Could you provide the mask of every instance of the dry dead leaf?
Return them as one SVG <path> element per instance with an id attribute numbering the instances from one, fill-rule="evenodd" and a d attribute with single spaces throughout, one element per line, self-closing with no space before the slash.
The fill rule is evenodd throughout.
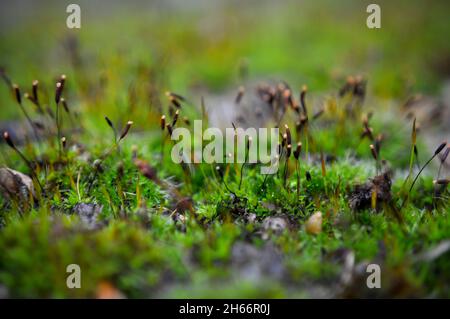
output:
<path id="1" fill-rule="evenodd" d="M 22 199 L 28 198 L 31 193 L 35 198 L 35 192 L 33 183 L 32 179 L 28 176 L 20 172 L 10 169 L 11 168 L 2 167 L 0 170 L 0 189 L 1 193 L 8 198 L 16 198 L 18 197 Z"/>

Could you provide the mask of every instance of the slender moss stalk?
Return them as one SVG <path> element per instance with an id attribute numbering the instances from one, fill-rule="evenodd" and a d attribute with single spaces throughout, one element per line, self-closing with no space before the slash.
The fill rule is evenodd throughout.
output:
<path id="1" fill-rule="evenodd" d="M 164 131 L 166 124 L 166 119 L 165 115 L 162 115 L 160 121 L 161 135 L 162 133 L 161 140 L 161 163 L 163 163 L 164 158 L 164 154 L 165 138 Z"/>
<path id="2" fill-rule="evenodd" d="M 405 203 L 406 203 L 409 198 L 409 196 L 418 178 L 422 172 L 431 162 L 445 147 L 447 143 L 445 142 L 444 142 L 440 144 L 432 156 L 422 167 L 418 173 L 415 177 L 410 187 L 405 199 L 402 204 L 401 208 L 403 208 Z"/>
<path id="3" fill-rule="evenodd" d="M 414 152 L 416 145 L 416 139 L 417 135 L 416 128 L 416 119 L 415 117 L 413 121 L 412 134 L 411 132 L 412 145 L 410 155 L 409 171 L 408 178 L 412 175 L 413 166 L 414 162 L 415 152 Z"/>
<path id="4" fill-rule="evenodd" d="M 432 157 L 424 164 L 419 172 L 414 179 L 408 193 L 410 193 L 413 187 L 419 176 L 428 164 L 440 153 L 445 146 L 446 144 L 446 142 L 444 142 L 438 147 Z"/>
<path id="5" fill-rule="evenodd" d="M 34 170 L 34 166 L 32 164 L 20 150 L 16 147 L 9 134 L 6 130 L 3 134 L 3 137 L 8 146 L 9 146 L 18 154 L 28 167 L 34 180 L 36 181 L 40 189 L 42 193 L 44 191 L 43 187 L 38 178 Z"/>
<path id="6" fill-rule="evenodd" d="M 105 115 L 105 120 L 110 128 L 111 128 L 113 135 L 113 143 L 116 144 L 117 144 L 117 131 L 112 121 L 106 116 Z"/>
<path id="7" fill-rule="evenodd" d="M 23 105 L 22 100 L 21 93 L 18 85 L 17 84 L 13 84 L 13 86 L 12 86 L 14 91 L 16 100 L 19 106 L 27 121 L 31 127 L 35 136 L 36 140 L 38 141 L 40 140 L 38 132 L 34 123 L 26 110 Z"/>
<path id="8" fill-rule="evenodd" d="M 226 182 L 225 179 L 224 175 L 220 167 L 221 166 L 216 166 L 216 170 L 218 174 L 219 174 L 224 185 L 228 192 L 229 192 L 235 196 L 237 197 L 237 195 L 232 191 L 231 191 Z"/>
<path id="9" fill-rule="evenodd" d="M 300 141 L 297 145 L 297 147 L 293 154 L 295 159 L 296 159 L 296 164 L 297 182 L 297 200 L 299 200 L 300 194 L 300 190 L 301 186 L 300 181 L 300 166 L 299 159 L 301 151 L 302 145 L 302 144 Z"/>
<path id="10" fill-rule="evenodd" d="M 380 174 L 379 173 L 379 155 L 376 150 L 373 144 L 370 144 L 370 148 L 373 159 L 374 157 L 375 163 L 375 167 L 376 175 Z"/>
<path id="11" fill-rule="evenodd" d="M 56 83 L 55 100 L 56 109 L 55 116 L 55 121 L 57 132 L 57 139 L 58 149 L 59 159 L 61 156 L 61 146 L 60 142 L 61 138 L 60 116 L 59 115 L 59 105 L 61 97 L 62 94 L 63 86 L 62 82 L 58 82 Z"/>
<path id="12" fill-rule="evenodd" d="M 289 160 L 291 154 L 292 146 L 291 144 L 288 144 L 286 148 L 286 156 L 284 172 L 284 179 L 283 184 L 285 188 L 286 188 L 288 176 L 288 172 Z"/>
<path id="13" fill-rule="evenodd" d="M 440 163 L 436 180 L 438 180 L 440 179 L 440 175 L 442 167 L 446 160 L 450 152 L 450 145 L 447 145 L 447 147 L 444 153 L 440 159 Z"/>
<path id="14" fill-rule="evenodd" d="M 415 151 L 417 150 L 416 145 L 417 132 L 416 125 L 416 118 L 414 118 L 413 123 L 411 135 L 411 143 L 412 143 L 411 147 L 410 156 L 409 167 L 409 171 L 407 176 L 403 182 L 402 184 L 401 191 L 403 192 L 406 184 L 411 177 L 412 176 L 414 160 L 415 156 Z"/>
<path id="15" fill-rule="evenodd" d="M 244 168 L 249 158 L 249 156 L 250 146 L 252 141 L 252 137 L 249 137 L 247 143 L 247 149 L 245 157 L 244 162 L 241 167 L 240 174 L 239 191 L 241 188 L 243 178 L 243 174 Z"/>

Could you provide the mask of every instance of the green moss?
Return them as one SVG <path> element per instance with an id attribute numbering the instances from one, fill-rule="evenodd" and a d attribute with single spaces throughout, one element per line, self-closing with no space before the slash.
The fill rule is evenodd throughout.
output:
<path id="1" fill-rule="evenodd" d="M 330 10 L 322 10 L 310 2 L 299 10 L 294 2 L 267 13 L 258 7 L 247 9 L 225 8 L 223 13 L 211 13 L 211 19 L 223 22 L 219 31 L 197 25 L 200 13 L 170 14 L 124 12 L 114 13 L 115 22 L 91 21 L 76 34 L 57 27 L 60 21 L 48 18 L 43 32 L 38 32 L 34 20 L 0 36 L 0 58 L 10 76 L 28 93 L 33 79 L 39 79 L 43 99 L 53 111 L 54 75 L 67 73 L 67 95 L 73 118 L 62 111 L 62 119 L 69 147 L 59 157 L 54 134 L 41 143 L 18 146 L 27 158 L 41 164 L 37 173 L 47 192 L 34 202 L 34 209 L 23 211 L 17 202 L 0 196 L 0 285 L 6 287 L 12 297 L 95 297 L 101 282 L 108 282 L 130 297 L 202 297 L 269 298 L 314 296 L 314 287 L 325 287 L 333 293 L 339 285 L 344 263 L 329 257 L 340 251 L 353 251 L 356 265 L 365 262 L 381 262 L 386 278 L 403 279 L 407 286 L 418 288 L 419 296 L 449 297 L 449 253 L 429 262 L 417 261 L 417 256 L 449 238 L 450 230 L 448 188 L 439 202 L 434 199 L 433 167 L 419 178 L 401 212 L 404 222 L 400 224 L 386 209 L 351 211 L 348 200 L 355 186 L 375 177 L 375 163 L 369 150 L 370 140 L 361 138 L 361 113 L 374 112 L 370 122 L 375 135 L 384 134 L 381 157 L 388 162 L 394 173 L 392 190 L 393 204 L 400 207 L 405 198 L 402 173 L 408 169 L 410 150 L 410 126 L 397 120 L 397 110 L 392 111 L 390 104 L 400 105 L 411 91 L 437 92 L 441 80 L 429 63 L 431 50 L 440 58 L 449 51 L 448 41 L 443 36 L 449 28 L 447 13 L 442 4 L 403 3 L 386 5 L 384 21 L 389 21 L 389 32 L 374 32 L 362 26 L 361 15 L 350 13 L 366 9 L 355 2 L 343 5 L 329 2 Z M 310 160 L 303 151 L 300 162 L 301 191 L 298 198 L 295 162 L 291 158 L 286 188 L 282 176 L 284 162 L 278 176 L 262 176 L 258 164 L 246 166 L 241 189 L 239 171 L 230 166 L 224 181 L 234 194 L 230 193 L 212 164 L 192 164 L 187 171 L 170 159 L 170 140 L 158 129 L 161 112 L 167 114 L 165 91 L 169 89 L 187 96 L 191 102 L 182 107 L 182 117 L 199 118 L 200 92 L 221 92 L 242 82 L 238 75 L 238 64 L 245 59 L 248 63 L 250 81 L 273 77 L 286 79 L 296 91 L 304 83 L 308 84 L 312 107 L 323 106 L 316 98 L 322 92 L 330 93 L 324 97 L 326 109 L 322 117 L 311 122 Z M 282 253 L 283 279 L 275 280 L 263 274 L 259 281 L 239 277 L 232 251 L 238 240 L 261 250 L 268 240 Z M 364 107 L 353 116 L 345 116 L 345 100 L 336 100 L 336 91 L 347 75 L 360 73 L 368 79 L 369 94 Z M 97 204 L 102 207 L 98 229 L 88 229 L 75 211 L 78 203 Z M 19 119 L 20 115 L 7 87 L 0 85 L 1 120 Z M 1 144 L 2 164 L 29 175 L 30 169 L 13 150 Z M 263 219 L 279 215 L 290 222 L 287 230 L 264 237 Z M 120 131 L 128 120 L 134 121 L 130 134 L 115 148 L 110 128 L 104 120 L 106 114 Z M 82 268 L 82 289 L 68 289 L 66 267 L 74 262 Z M 318 210 L 323 213 L 323 231 L 316 236 L 306 233 L 305 221 Z M 133 153 L 154 167 L 160 182 L 144 177 L 133 161 Z M 82 64 L 76 65 L 63 44 L 71 35 L 78 39 Z M 194 203 L 192 211 L 182 211 L 176 204 L 184 197 L 191 197 Z M 320 152 L 331 157 L 323 177 Z M 380 295 L 398 297 L 387 282 Z M 421 139 L 418 143 L 422 163 L 426 156 L 426 146 Z M 84 128 L 81 132 L 73 131 L 72 121 Z M 165 148 L 161 159 L 161 136 L 165 136 Z M 33 106 L 27 101 L 24 106 L 35 116 Z M 47 116 L 46 125 L 52 130 L 54 124 Z M 248 221 L 248 214 L 257 216 L 254 222 Z M 368 293 L 363 285 L 360 296 Z M 171 187 L 180 192 L 174 196 Z"/>

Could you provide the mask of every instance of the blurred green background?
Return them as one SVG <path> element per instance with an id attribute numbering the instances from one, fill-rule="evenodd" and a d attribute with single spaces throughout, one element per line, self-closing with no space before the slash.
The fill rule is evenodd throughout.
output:
<path id="1" fill-rule="evenodd" d="M 66 6 L 73 1 L 2 1 L 0 11 L 0 62 L 14 82 L 29 87 L 34 78 L 52 87 L 56 76 L 64 73 L 88 95 L 89 89 L 108 82 L 99 109 L 117 107 L 126 99 L 126 90 L 143 76 L 157 80 L 161 88 L 183 93 L 196 88 L 204 88 L 216 92 L 239 83 L 239 67 L 247 64 L 249 79 L 279 77 L 298 85 L 305 83 L 314 91 L 336 89 L 348 74 L 361 74 L 369 79 L 369 87 L 377 96 L 403 98 L 414 92 L 436 93 L 442 80 L 450 74 L 450 53 L 448 13 L 449 7 L 448 1 L 380 1 L 382 29 L 367 29 L 366 24 L 366 7 L 371 1 L 113 1 L 91 1 L 77 1 L 81 8 L 81 29 L 67 29 L 66 24 Z M 9 98 L 6 86 L 2 85 L 0 91 L 1 120 L 20 116 Z M 151 68 L 149 74 L 141 74 L 145 68 Z"/>

